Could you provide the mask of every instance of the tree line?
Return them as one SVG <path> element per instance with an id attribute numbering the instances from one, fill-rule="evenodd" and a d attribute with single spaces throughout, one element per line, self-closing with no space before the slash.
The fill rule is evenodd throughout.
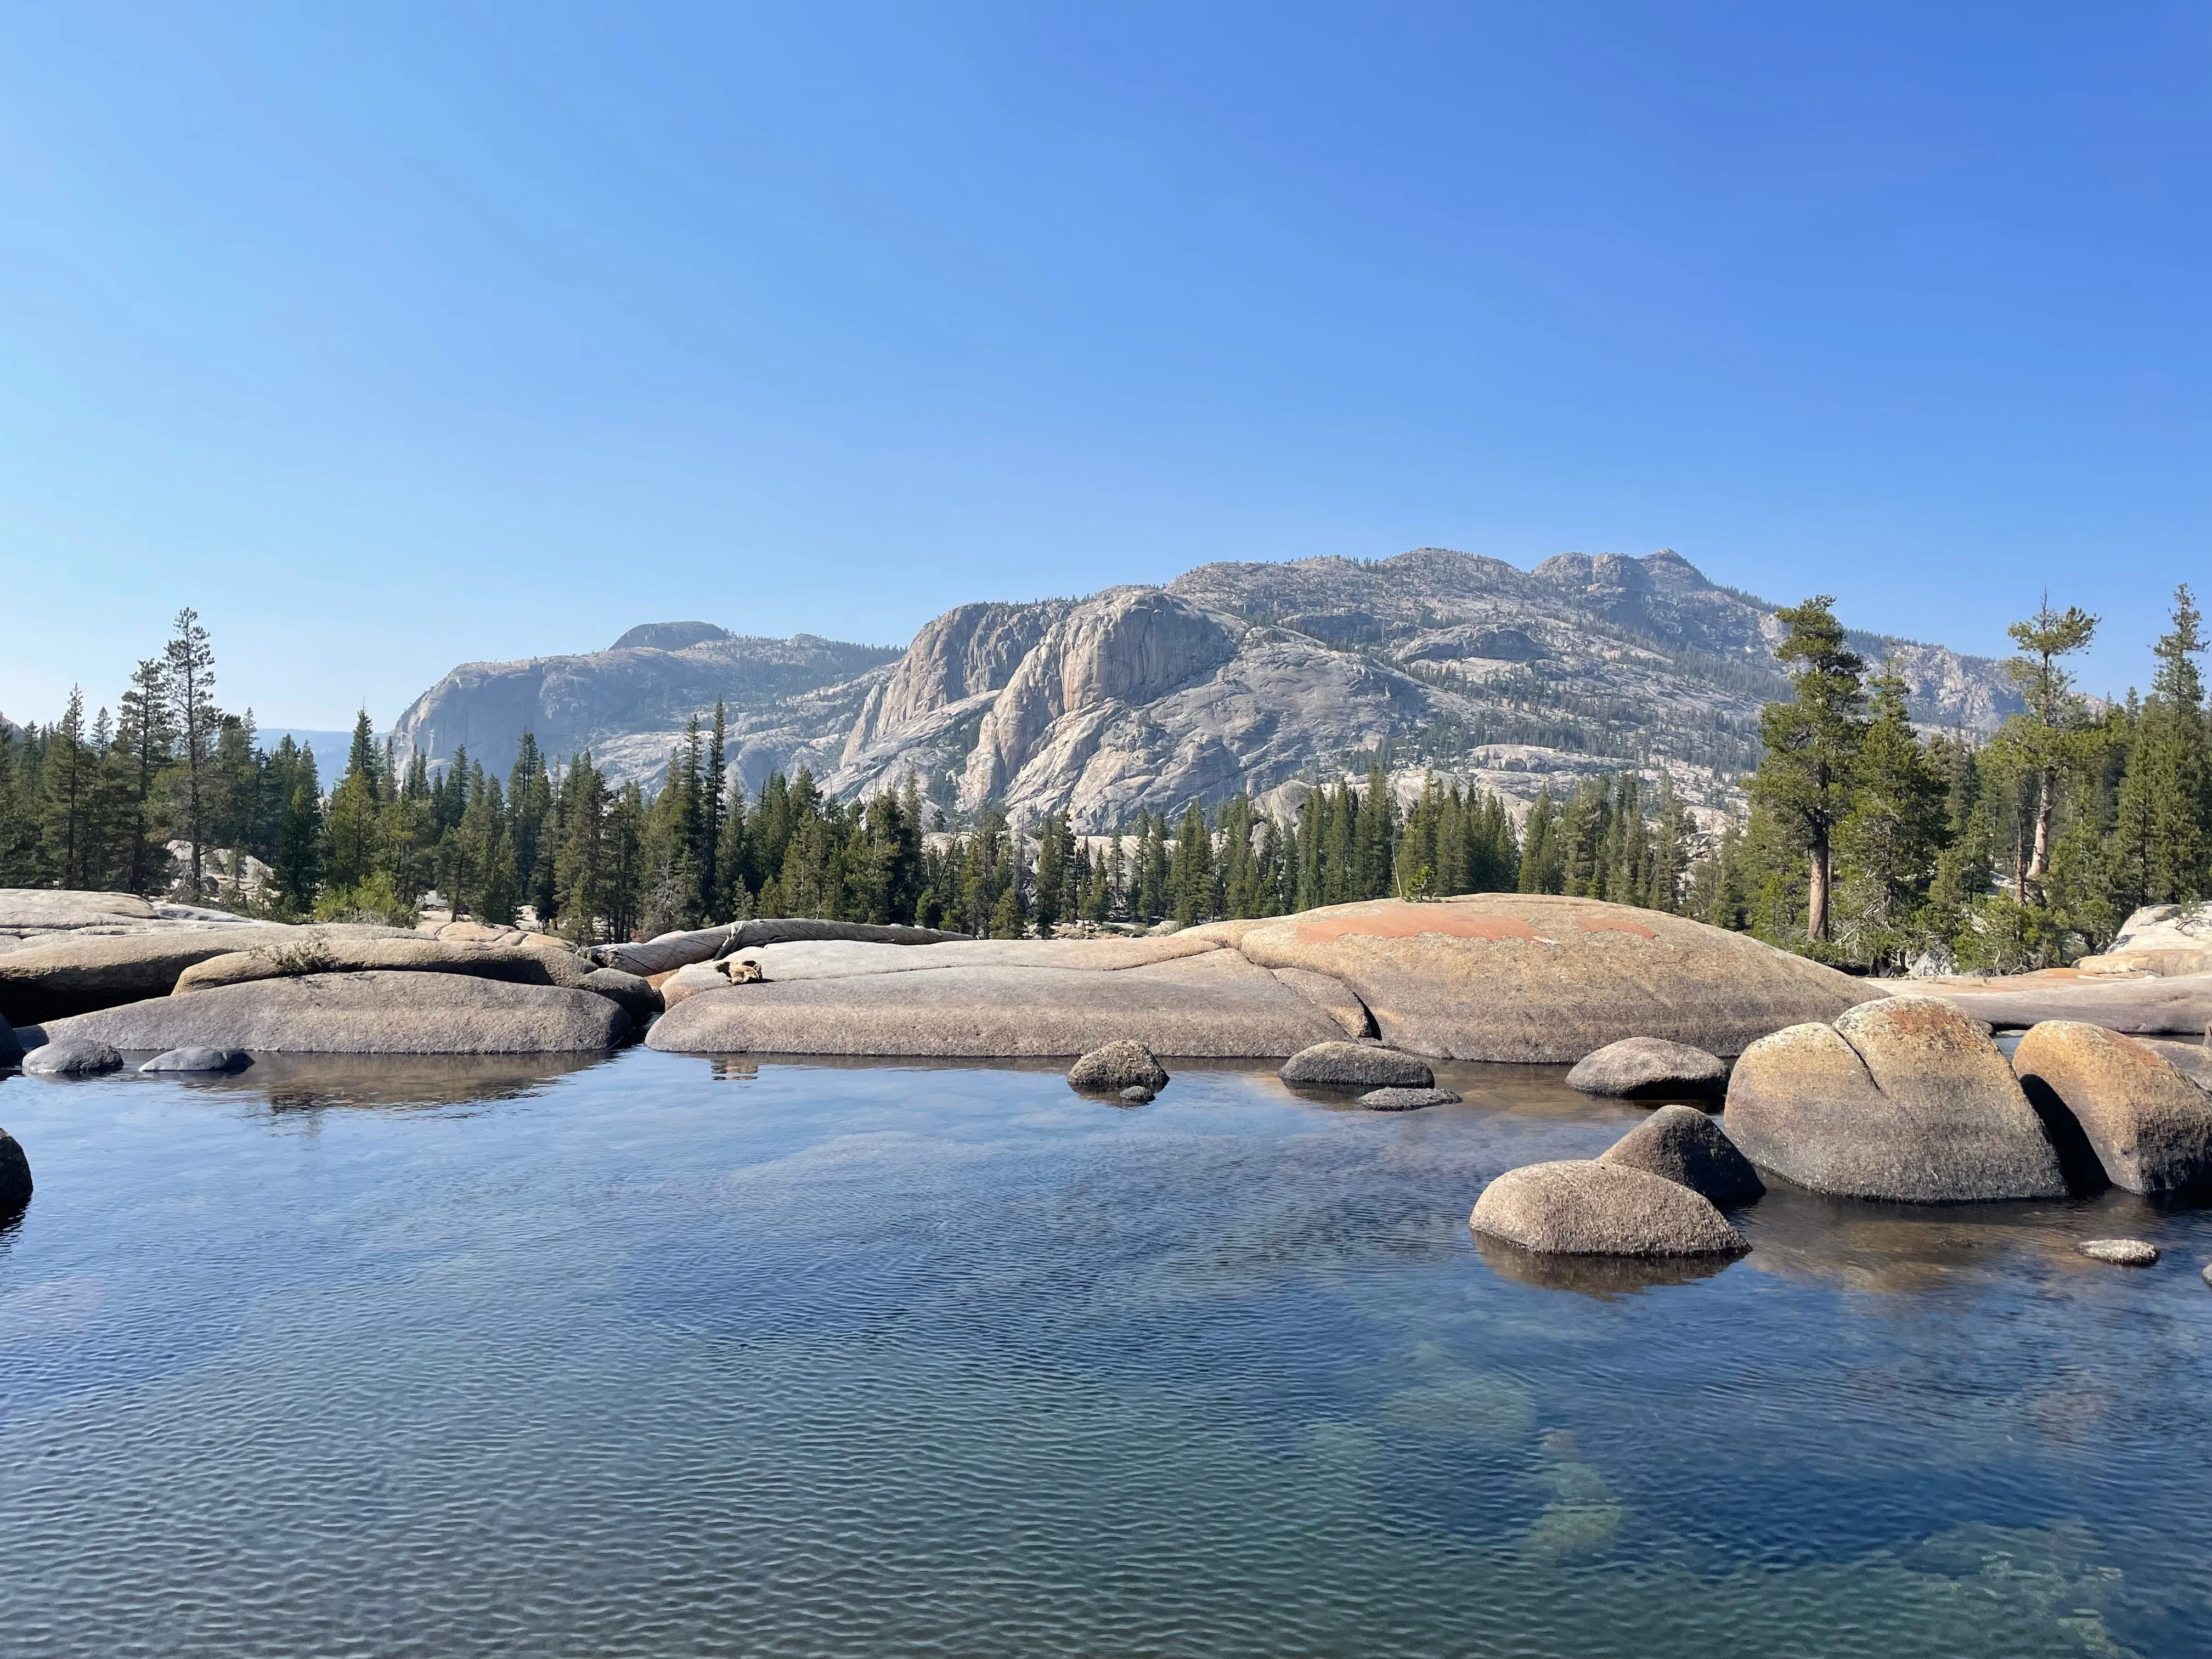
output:
<path id="1" fill-rule="evenodd" d="M 1748 781 L 1751 812 L 1698 871 L 1686 906 L 1692 915 L 1848 967 L 1891 972 L 1916 964 L 2003 973 L 2057 964 L 2104 949 L 2137 906 L 2200 901 L 2212 892 L 2212 727 L 2197 659 L 2207 648 L 2203 618 L 2186 584 L 2177 589 L 2148 695 L 2107 704 L 2081 694 L 2068 662 L 2093 641 L 2100 619 L 2077 607 L 2042 606 L 2008 630 L 2017 651 L 2004 665 L 2025 705 L 1988 741 L 1917 729 L 1906 714 L 1908 687 L 1887 665 L 1871 666 L 1850 647 L 1826 595 L 1778 613 L 1786 632 L 1777 654 L 1793 668 L 1791 696 L 1765 709 L 1762 763 Z"/>

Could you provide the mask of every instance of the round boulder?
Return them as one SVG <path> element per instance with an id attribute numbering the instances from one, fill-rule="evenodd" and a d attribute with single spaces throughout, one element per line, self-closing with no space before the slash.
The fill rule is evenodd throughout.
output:
<path id="1" fill-rule="evenodd" d="M 1153 1092 L 1166 1085 L 1170 1076 L 1150 1049 L 1142 1042 L 1125 1038 L 1109 1042 L 1083 1054 L 1070 1068 L 1066 1077 L 1071 1088 L 1084 1091 L 1109 1092 L 1136 1088 Z"/>
<path id="2" fill-rule="evenodd" d="M 2212 1100 L 2163 1055 L 2140 1042 L 2090 1024 L 2048 1020 L 2035 1026 L 2022 1038 L 2013 1057 L 2014 1068 L 2030 1098 L 2053 1121 L 2063 1141 L 2077 1131 L 2106 1180 L 2126 1190 L 2143 1194 L 2179 1192 L 2212 1185 Z"/>
<path id="3" fill-rule="evenodd" d="M 62 1039 L 49 1042 L 27 1054 L 22 1068 L 27 1073 L 58 1077 L 95 1075 L 119 1069 L 125 1062 L 115 1047 L 100 1041 Z"/>
<path id="4" fill-rule="evenodd" d="M 1704 1049 L 1655 1037 L 1637 1036 L 1610 1043 L 1583 1057 L 1567 1075 L 1568 1085 L 1583 1093 L 1627 1098 L 1719 1098 L 1725 1087 L 1728 1068 L 1724 1061 Z"/>
<path id="5" fill-rule="evenodd" d="M 1381 1111 L 1405 1111 L 1445 1104 L 1460 1103 L 1462 1097 L 1454 1091 L 1439 1087 L 1387 1087 L 1371 1091 L 1360 1096 L 1357 1103 L 1369 1109 Z"/>
<path id="6" fill-rule="evenodd" d="M 33 1181 L 27 1158 L 20 1144 L 5 1129 L 0 1129 L 0 1214 L 12 1213 L 26 1206 L 33 1194 Z"/>
<path id="7" fill-rule="evenodd" d="M 1832 1020 L 1870 994 L 1860 981 L 1750 938 L 1678 916 L 1589 899 L 1541 895 L 1480 894 L 1424 903 L 1385 899 L 1328 907 L 1243 927 L 1236 948 L 1262 967 L 1304 969 L 1334 976 L 1370 1011 L 1383 1039 L 1418 1054 L 1487 1061 L 1568 1064 L 1621 1038 L 1648 1035 L 1731 1056 L 1755 1040 L 1795 1023 Z"/>
<path id="8" fill-rule="evenodd" d="M 1435 1085 L 1431 1068 L 1419 1058 L 1376 1045 L 1348 1041 L 1330 1041 L 1315 1044 L 1291 1056 L 1279 1072 L 1284 1082 L 1304 1086 L 1333 1087 L 1430 1089 Z"/>
<path id="9" fill-rule="evenodd" d="M 2112 1265 L 2141 1267 L 2154 1266 L 2160 1259 L 2160 1251 L 2145 1241 L 2121 1238 L 2087 1240 L 2076 1246 L 2079 1253 L 2092 1259 Z"/>
<path id="10" fill-rule="evenodd" d="M 1741 1203 L 1759 1197 L 1766 1190 L 1753 1168 L 1717 1123 L 1703 1111 L 1684 1104 L 1667 1104 L 1601 1155 L 1598 1161 L 1607 1165 L 1638 1169 L 1674 1182 L 1703 1195 L 1717 1206 Z"/>
<path id="11" fill-rule="evenodd" d="M 1553 1254 L 1638 1256 L 1676 1256 L 1735 1254 L 1750 1249 L 1748 1243 L 1702 1194 L 1641 1170 L 1580 1159 L 1538 1164 L 1510 1170 L 1492 1181 L 1479 1198 L 1469 1219 L 1472 1229 L 1533 1251 Z"/>
<path id="12" fill-rule="evenodd" d="M 1725 1121 L 1729 1139 L 1753 1164 L 1812 1190 L 1844 1196 L 1916 1203 L 1945 1203 L 2065 1196 L 2069 1188 L 2055 1149 L 2009 1066 L 1982 1025 L 1942 1000 L 1895 996 L 1852 1008 L 1832 1025 L 1796 1025 L 1753 1044 L 1736 1062 L 1729 1085 Z"/>
<path id="13" fill-rule="evenodd" d="M 195 1046 L 171 1048 L 139 1066 L 141 1073 L 228 1073 L 245 1069 L 252 1064 L 251 1056 L 240 1049 Z"/>

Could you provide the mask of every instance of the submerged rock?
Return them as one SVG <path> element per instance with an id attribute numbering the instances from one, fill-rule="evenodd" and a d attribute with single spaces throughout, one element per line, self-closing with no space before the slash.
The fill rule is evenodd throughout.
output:
<path id="1" fill-rule="evenodd" d="M 102 1041 L 64 1038 L 52 1039 L 26 1054 L 22 1068 L 27 1073 L 50 1076 L 82 1076 L 100 1074 L 119 1069 L 124 1062 L 116 1048 Z"/>
<path id="2" fill-rule="evenodd" d="M 1613 1042 L 1583 1057 L 1567 1075 L 1567 1085 L 1581 1092 L 1620 1097 L 1718 1097 L 1724 1090 L 1729 1068 L 1723 1060 L 1702 1048 L 1655 1037 L 1638 1036 Z"/>
<path id="3" fill-rule="evenodd" d="M 33 1196 L 33 1184 L 27 1158 L 19 1142 L 4 1129 L 0 1129 L 0 1215 L 21 1210 Z"/>
<path id="4" fill-rule="evenodd" d="M 237 1048 L 204 1047 L 187 1047 L 170 1049 L 142 1064 L 138 1068 L 141 1073 L 234 1073 L 252 1066 L 252 1056 Z"/>
<path id="5" fill-rule="evenodd" d="M 1469 1220 L 1474 1230 L 1540 1254 L 1662 1256 L 1741 1253 L 1751 1247 L 1707 1199 L 1690 1188 L 1644 1170 L 1590 1160 L 1543 1163 L 1510 1170 L 1493 1180 L 1479 1198 Z"/>
<path id="6" fill-rule="evenodd" d="M 1237 935 L 1237 948 L 1263 967 L 1305 969 L 1334 976 L 1361 1000 L 1386 1042 L 1422 1054 L 1481 1060 L 1569 1064 L 1624 1037 L 1650 1036 L 1729 1055 L 1780 1028 L 1808 1020 L 1830 1021 L 1870 993 L 1845 975 L 1740 935 L 1674 915 L 1591 900 L 1536 895 L 1483 894 L 1420 903 L 1387 900 L 1332 906 L 1251 925 Z"/>
<path id="7" fill-rule="evenodd" d="M 1434 1086 L 1433 1071 L 1423 1060 L 1377 1045 L 1333 1039 L 1312 1045 L 1291 1056 L 1279 1073 L 1286 1083 L 1306 1086 L 1334 1087 L 1427 1089 Z"/>
<path id="8" fill-rule="evenodd" d="M 1725 1118 L 1729 1137 L 1755 1164 L 1813 1190 L 1848 1196 L 1923 1204 L 2064 1196 L 2068 1186 L 2052 1143 L 2008 1065 L 1984 1028 L 1943 1000 L 1897 996 L 1853 1008 L 1833 1025 L 1797 1025 L 1756 1042 L 1738 1060 L 1729 1085 Z"/>
<path id="9" fill-rule="evenodd" d="M 2158 1249 L 2146 1242 L 2134 1239 L 2115 1238 L 2085 1241 L 2077 1246 L 2079 1254 L 2106 1263 L 2130 1267 L 2148 1267 L 2155 1264 L 2161 1256 Z"/>
<path id="10" fill-rule="evenodd" d="M 1069 1070 L 1066 1079 L 1073 1089 L 1091 1091 L 1111 1091 L 1140 1088 L 1150 1094 L 1166 1085 L 1170 1076 L 1149 1048 L 1138 1041 L 1121 1039 L 1103 1045 L 1081 1056 Z"/>
<path id="11" fill-rule="evenodd" d="M 632 1035 L 628 1014 L 609 1000 L 577 988 L 512 983 L 459 974 L 372 971 L 268 979 L 148 1000 L 50 1024 L 46 1031 L 52 1040 L 82 1039 L 131 1049 L 158 1050 L 186 1047 L 232 1048 L 262 1053 L 450 1054 L 594 1052 L 610 1049 Z"/>
<path id="12" fill-rule="evenodd" d="M 1644 1170 L 1696 1191 L 1717 1206 L 1745 1202 L 1763 1194 L 1765 1189 L 1754 1169 L 1713 1120 L 1694 1107 L 1668 1103 L 1601 1155 L 1600 1163 Z"/>
<path id="13" fill-rule="evenodd" d="M 1384 1087 L 1360 1095 L 1358 1103 L 1361 1107 L 1377 1111 L 1406 1111 L 1446 1104 L 1461 1103 L 1462 1097 L 1452 1090 L 1438 1087 Z"/>
<path id="14" fill-rule="evenodd" d="M 1119 1090 L 1117 1097 L 1123 1104 L 1139 1105 L 1151 1103 L 1157 1097 L 1154 1091 L 1145 1086 L 1133 1085 Z"/>
<path id="15" fill-rule="evenodd" d="M 2023 1085 L 2063 1138 L 2076 1128 L 2105 1180 L 2130 1191 L 2146 1194 L 2187 1191 L 2212 1184 L 2212 1100 L 2161 1054 L 2140 1042 L 2094 1025 L 2073 1021 L 2050 1021 L 2034 1026 L 2019 1043 L 2012 1064 Z"/>

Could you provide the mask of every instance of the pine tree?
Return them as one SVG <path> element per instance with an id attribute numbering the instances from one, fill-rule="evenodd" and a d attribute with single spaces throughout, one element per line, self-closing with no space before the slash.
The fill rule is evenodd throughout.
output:
<path id="1" fill-rule="evenodd" d="M 2009 626 L 2008 633 L 2021 650 L 2004 665 L 2027 706 L 2025 713 L 2009 717 L 1998 738 L 1999 744 L 2011 749 L 2014 764 L 2033 777 L 2036 789 L 2032 847 L 2023 873 L 2024 896 L 2040 896 L 2050 864 L 2055 821 L 2063 780 L 2089 759 L 2086 739 L 2094 739 L 2102 729 L 2088 718 L 2087 708 L 2059 659 L 2089 646 L 2100 619 L 2075 607 L 2054 613 L 2046 596 L 2036 616 Z"/>
<path id="2" fill-rule="evenodd" d="M 1775 654 L 1783 662 L 1803 665 L 1792 675 L 1793 699 L 1765 705 L 1760 725 L 1766 754 L 1749 785 L 1752 795 L 1772 811 L 1778 829 L 1807 860 L 1806 939 L 1824 943 L 1829 937 L 1834 832 L 1850 808 L 1851 769 L 1864 729 L 1862 659 L 1848 648 L 1843 628 L 1832 612 L 1832 596 L 1820 595 L 1776 613 L 1787 631 Z"/>
<path id="3" fill-rule="evenodd" d="M 124 853 L 118 876 L 130 892 L 145 895 L 167 888 L 171 858 L 159 838 L 154 811 L 157 781 L 173 759 L 173 732 L 169 714 L 171 699 L 165 665 L 160 659 L 140 659 L 121 700 L 113 761 L 122 783 Z"/>
<path id="4" fill-rule="evenodd" d="M 45 805 L 42 830 L 46 863 L 56 886 L 81 890 L 91 886 L 89 859 L 96 761 L 85 739 L 83 701 L 81 689 L 73 685 L 63 720 L 48 731 L 43 772 Z"/>
<path id="5" fill-rule="evenodd" d="M 215 682 L 211 642 L 196 612 L 189 607 L 180 610 L 174 622 L 175 633 L 166 647 L 163 665 L 183 776 L 183 806 L 180 826 L 190 843 L 186 884 L 187 897 L 197 902 L 204 894 L 203 869 L 208 822 L 204 793 L 218 726 L 218 713 L 211 699 Z"/>
<path id="6" fill-rule="evenodd" d="M 1850 945 L 1854 959 L 1882 969 L 1899 969 L 1919 939 L 1914 925 L 1934 879 L 1946 829 L 1946 782 L 1931 764 L 1907 714 L 1905 683 L 1890 671 L 1870 680 L 1871 714 L 1856 762 L 1854 803 L 1838 831 L 1837 846 Z"/>
<path id="7" fill-rule="evenodd" d="M 2185 584 L 2176 590 L 2172 629 L 2158 641 L 2152 690 L 2136 719 L 2120 794 L 2119 819 L 2141 842 L 2127 884 L 2137 889 L 2142 903 L 2176 902 L 2198 899 L 2208 891 L 2208 858 L 2212 858 L 2212 757 L 2209 757 L 2202 678 L 2193 659 L 2205 649 L 2201 617 Z"/>
<path id="8" fill-rule="evenodd" d="M 272 879 L 279 907 L 289 915 L 301 916 L 313 913 L 322 878 L 322 811 L 313 750 L 300 750 L 291 767 L 289 786 L 278 830 Z M 289 746 L 292 741 L 289 736 L 283 742 Z"/>

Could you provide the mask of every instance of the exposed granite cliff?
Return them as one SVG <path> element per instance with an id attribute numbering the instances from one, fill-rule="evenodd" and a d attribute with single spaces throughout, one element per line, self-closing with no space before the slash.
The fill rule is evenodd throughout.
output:
<path id="1" fill-rule="evenodd" d="M 555 756 L 586 745 L 620 776 L 656 775 L 689 715 L 722 696 L 732 707 L 731 760 L 752 784 L 772 766 L 809 765 L 835 794 L 862 796 L 914 775 L 946 808 L 970 811 L 995 800 L 1018 815 L 1067 808 L 1082 830 L 1103 832 L 1134 815 L 1250 789 L 1289 809 L 1311 779 L 1334 776 L 1386 748 L 1403 789 L 1431 769 L 1521 801 L 1595 772 L 1663 769 L 1715 812 L 1736 803 L 1732 779 L 1756 761 L 1759 707 L 1786 689 L 1771 650 L 1781 631 L 1771 604 L 1711 583 L 1680 556 L 1559 555 L 1526 572 L 1498 560 L 1423 548 L 1389 560 L 1217 563 L 1193 570 L 1164 587 L 1115 587 L 1085 599 L 963 605 L 928 623 L 903 653 L 799 636 L 787 641 L 733 638 L 705 623 L 647 624 L 604 653 L 460 668 L 410 708 L 398 728 L 403 750 L 447 759 L 457 744 L 503 768 L 526 725 Z M 1913 686 L 1916 717 L 1985 732 L 2019 704 L 1998 665 L 1936 647 L 1859 634 L 1854 643 L 1874 661 L 1887 656 Z"/>

